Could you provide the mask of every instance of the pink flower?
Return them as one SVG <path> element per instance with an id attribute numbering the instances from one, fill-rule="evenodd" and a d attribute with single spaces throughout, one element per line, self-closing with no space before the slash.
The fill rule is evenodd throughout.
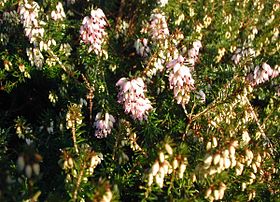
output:
<path id="1" fill-rule="evenodd" d="M 121 78 L 116 84 L 120 89 L 119 93 L 118 94 L 118 102 L 122 104 L 123 104 L 124 109 L 126 114 L 131 113 L 132 119 L 137 119 L 141 121 L 144 119 L 147 119 L 148 111 L 150 111 L 152 108 L 150 101 L 145 97 L 146 88 L 142 78 L 138 78 L 130 80 L 126 78 Z"/>
<path id="2" fill-rule="evenodd" d="M 80 29 L 80 34 L 82 41 L 86 44 L 90 44 L 89 51 L 90 53 L 92 50 L 98 55 L 100 55 L 102 51 L 102 44 L 104 41 L 104 37 L 106 36 L 105 27 L 107 24 L 105 19 L 105 15 L 102 10 L 98 8 L 97 10 L 92 10 L 91 12 L 91 16 L 87 16 L 83 19 L 81 28 Z"/>
<path id="3" fill-rule="evenodd" d="M 271 78 L 274 78 L 278 76 L 279 75 L 279 71 L 276 69 L 272 69 L 269 64 L 265 63 L 264 62 L 260 68 L 260 66 L 256 66 L 253 73 L 250 73 L 247 77 L 247 79 L 253 87 L 254 86 L 263 83 L 267 81 Z"/>
<path id="4" fill-rule="evenodd" d="M 177 103 L 183 105 L 183 106 L 187 104 L 189 100 L 189 96 L 190 92 L 194 89 L 194 81 L 190 72 L 190 71 L 189 67 L 185 66 L 183 62 L 184 61 L 182 56 L 180 55 L 178 58 L 170 62 L 167 66 L 174 69 L 170 70 L 169 79 L 170 89 L 173 89 L 174 97 L 177 101 Z"/>
<path id="5" fill-rule="evenodd" d="M 169 32 L 165 16 L 163 14 L 157 13 L 156 14 L 152 14 L 150 19 L 151 21 L 149 28 L 149 32 L 153 40 L 158 40 L 165 39 L 169 34 Z"/>

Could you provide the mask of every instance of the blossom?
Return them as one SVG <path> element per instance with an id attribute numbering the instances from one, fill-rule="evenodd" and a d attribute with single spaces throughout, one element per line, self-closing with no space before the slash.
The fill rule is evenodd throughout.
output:
<path id="1" fill-rule="evenodd" d="M 187 104 L 189 100 L 190 95 L 189 97 L 190 91 L 194 89 L 194 81 L 190 72 L 190 68 L 183 64 L 184 60 L 184 59 L 181 55 L 176 59 L 167 64 L 167 67 L 172 69 L 169 75 L 169 79 L 170 89 L 173 89 L 174 96 L 177 101 L 177 103 L 182 105 L 183 106 Z"/>
<path id="2" fill-rule="evenodd" d="M 26 52 L 27 52 L 27 56 L 28 56 L 31 63 L 31 65 L 35 65 L 36 67 L 41 68 L 43 64 L 44 60 L 44 58 L 39 47 L 39 46 L 43 46 L 40 44 L 43 44 L 42 40 L 45 31 L 43 27 L 42 26 L 46 23 L 44 22 L 39 20 L 39 14 L 40 6 L 35 1 L 31 1 L 30 3 L 26 0 L 23 1 L 25 2 L 21 2 L 19 5 L 18 11 L 20 16 L 20 20 L 23 25 L 25 34 L 28 38 L 30 42 L 34 45 L 34 48 L 28 48 Z"/>
<path id="3" fill-rule="evenodd" d="M 158 5 L 159 3 L 160 7 L 164 7 L 167 3 L 168 5 L 168 0 L 158 0 Z"/>
<path id="4" fill-rule="evenodd" d="M 199 54 L 199 52 L 202 47 L 201 41 L 197 40 L 193 42 L 193 47 L 189 50 L 188 51 L 188 57 L 185 61 L 188 65 L 191 71 L 194 70 L 195 63 L 197 63 Z"/>
<path id="5" fill-rule="evenodd" d="M 134 46 L 138 55 L 140 55 L 142 57 L 147 57 L 149 52 L 150 52 L 150 49 L 148 45 L 148 40 L 145 38 L 141 39 L 137 39 L 134 44 Z"/>
<path id="6" fill-rule="evenodd" d="M 165 16 L 163 14 L 159 13 L 155 13 L 151 15 L 150 20 L 151 21 L 148 29 L 151 36 L 153 40 L 157 41 L 158 40 L 165 39 L 168 35 L 169 37 L 169 31 Z"/>
<path id="7" fill-rule="evenodd" d="M 105 115 L 104 119 L 102 119 L 102 114 L 100 111 L 96 116 L 94 126 L 96 129 L 95 133 L 95 137 L 100 138 L 106 138 L 108 134 L 112 133 L 111 132 L 112 127 L 113 129 L 113 125 L 115 122 L 115 118 L 110 114 L 106 112 Z"/>
<path id="8" fill-rule="evenodd" d="M 131 113 L 131 115 L 133 119 L 137 119 L 141 121 L 148 118 L 147 117 L 148 111 L 152 109 L 151 103 L 145 96 L 145 92 L 146 90 L 145 85 L 142 78 L 138 77 L 138 78 L 130 80 L 126 78 L 122 78 L 117 82 L 116 86 L 119 86 L 120 90 L 118 94 L 118 102 L 122 104 L 125 110 L 125 113 Z"/>
<path id="9" fill-rule="evenodd" d="M 43 62 L 44 58 L 40 50 L 38 50 L 40 49 L 35 47 L 33 48 L 27 48 L 26 51 L 28 57 L 30 61 L 32 66 L 34 65 L 39 68 L 41 68 L 43 66 Z"/>
<path id="10" fill-rule="evenodd" d="M 56 21 L 60 20 L 64 20 L 62 19 L 66 18 L 66 16 L 61 2 L 57 2 L 59 3 L 56 5 L 56 10 L 52 11 L 51 14 L 51 18 Z"/>
<path id="11" fill-rule="evenodd" d="M 257 65 L 252 73 L 248 74 L 247 79 L 252 86 L 258 85 L 267 81 L 271 78 L 274 78 L 278 76 L 279 74 L 279 70 L 275 68 L 276 69 L 272 69 L 269 64 L 265 63 L 263 63 L 261 67 L 258 65 Z"/>
<path id="12" fill-rule="evenodd" d="M 39 12 L 40 8 L 38 4 L 34 1 L 33 1 L 29 4 L 27 0 L 25 0 L 24 3 L 19 4 L 19 11 L 21 23 L 23 24 L 24 28 L 25 34 L 29 39 L 31 43 L 35 43 L 34 45 L 36 45 L 36 43 L 38 37 L 43 38 L 44 32 L 44 28 L 41 27 L 42 24 L 44 24 L 43 22 L 38 20 Z"/>
<path id="13" fill-rule="evenodd" d="M 256 54 L 255 51 L 251 48 L 246 49 L 242 48 L 237 48 L 235 51 L 235 52 L 231 59 L 234 63 L 235 65 L 239 64 L 239 62 L 243 59 L 247 57 L 255 57 Z"/>
<path id="14" fill-rule="evenodd" d="M 104 41 L 104 37 L 107 35 L 105 31 L 105 27 L 107 24 L 105 17 L 105 15 L 102 10 L 98 8 L 99 9 L 93 10 L 92 9 L 91 14 L 90 16 L 86 16 L 83 20 L 82 25 L 80 28 L 80 35 L 82 39 L 82 41 L 86 44 L 90 44 L 89 51 L 90 53 L 92 50 L 98 55 L 100 55 L 102 50 L 101 46 Z"/>

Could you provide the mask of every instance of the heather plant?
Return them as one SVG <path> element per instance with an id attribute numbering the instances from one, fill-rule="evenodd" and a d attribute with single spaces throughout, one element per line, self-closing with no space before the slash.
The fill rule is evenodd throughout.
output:
<path id="1" fill-rule="evenodd" d="M 162 0 L 114 0 L 108 1 L 86 0 L 44 0 L 1 0 L 0 5 L 0 186 L 0 201 L 219 201 L 280 201 L 279 155 L 280 113 L 279 45 L 280 4 L 278 0 L 266 1 L 257 0 L 229 1 L 208 0 L 204 1 Z"/>

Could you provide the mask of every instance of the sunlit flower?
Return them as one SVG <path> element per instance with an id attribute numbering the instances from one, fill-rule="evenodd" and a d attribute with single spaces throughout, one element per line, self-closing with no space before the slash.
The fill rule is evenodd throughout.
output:
<path id="1" fill-rule="evenodd" d="M 149 32 L 153 40 L 159 40 L 164 39 L 169 35 L 169 31 L 165 16 L 163 14 L 159 13 L 155 13 L 151 15 L 150 20 L 151 21 L 149 27 Z"/>
<path id="2" fill-rule="evenodd" d="M 169 75 L 169 79 L 170 89 L 173 89 L 174 97 L 177 101 L 178 104 L 185 105 L 188 103 L 190 97 L 190 93 L 194 88 L 194 81 L 190 72 L 190 68 L 185 65 L 184 64 L 184 59 L 181 55 L 176 59 L 167 64 L 167 68 L 172 68 Z"/>
<path id="3" fill-rule="evenodd" d="M 142 78 L 138 77 L 138 78 L 130 80 L 126 78 L 122 78 L 118 81 L 116 85 L 120 88 L 120 90 L 118 94 L 118 102 L 122 104 L 125 110 L 125 113 L 131 113 L 131 115 L 133 119 L 137 119 L 141 121 L 144 119 L 147 119 L 148 111 L 152 110 L 151 102 L 146 98 L 145 94 L 146 88 Z"/>
<path id="4" fill-rule="evenodd" d="M 104 37 L 108 34 L 105 32 L 105 28 L 107 25 L 106 19 L 105 15 L 102 10 L 98 8 L 99 9 L 93 10 L 91 11 L 91 15 L 84 18 L 80 29 L 80 33 L 82 40 L 85 44 L 90 44 L 89 51 L 90 53 L 92 50 L 98 55 L 100 55 L 102 51 L 102 45 L 104 41 Z"/>
<path id="5" fill-rule="evenodd" d="M 164 7 L 167 3 L 168 5 L 168 0 L 158 0 L 158 4 L 162 7 Z"/>
<path id="6" fill-rule="evenodd" d="M 56 21 L 61 20 L 63 20 L 66 16 L 61 2 L 57 2 L 59 3 L 56 5 L 56 10 L 52 11 L 51 14 L 51 18 Z"/>
<path id="7" fill-rule="evenodd" d="M 252 86 L 258 85 L 265 82 L 270 80 L 270 78 L 274 78 L 278 76 L 279 75 L 279 71 L 276 69 L 272 69 L 269 64 L 265 63 L 263 63 L 261 67 L 257 65 L 252 73 L 248 74 L 247 79 Z"/>

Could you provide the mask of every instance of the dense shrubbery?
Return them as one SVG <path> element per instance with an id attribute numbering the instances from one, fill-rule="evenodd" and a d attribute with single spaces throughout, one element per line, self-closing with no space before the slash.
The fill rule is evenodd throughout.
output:
<path id="1" fill-rule="evenodd" d="M 0 2 L 0 154 L 0 201 L 171 201 L 175 200 L 190 201 L 222 200 L 227 201 L 278 201 L 280 192 L 279 171 L 280 98 L 279 35 L 280 1 L 243 0 L 219 1 L 148 0 L 130 1 L 125 0 L 97 1 L 68 0 L 63 2 L 55 0 L 36 1 L 28 0 L 5 0 Z"/>

